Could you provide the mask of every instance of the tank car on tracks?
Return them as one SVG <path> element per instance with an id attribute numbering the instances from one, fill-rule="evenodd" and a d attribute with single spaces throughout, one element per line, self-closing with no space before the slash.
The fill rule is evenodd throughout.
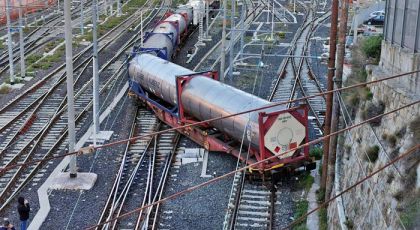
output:
<path id="1" fill-rule="evenodd" d="M 142 47 L 134 49 L 128 64 L 128 79 L 130 87 L 130 94 L 139 98 L 149 106 L 162 121 L 173 127 L 177 127 L 201 121 L 227 116 L 249 110 L 271 105 L 271 103 L 265 100 L 218 81 L 218 74 L 212 71 L 197 73 L 170 62 L 176 48 L 188 31 L 188 27 L 192 22 L 193 7 L 183 6 L 176 10 L 174 14 L 169 15 L 154 28 L 145 38 Z M 307 170 L 313 169 L 315 165 L 309 156 L 308 146 L 291 152 L 290 150 L 308 141 L 308 111 L 305 105 L 289 109 L 282 105 L 277 106 L 235 116 L 185 128 L 177 129 L 183 134 L 210 151 L 217 151 L 229 153 L 249 164 L 265 160 L 251 168 L 260 172 L 275 170 L 279 168 L 293 169 L 297 167 L 305 166 Z M 250 148 L 243 147 L 240 152 L 241 143 Z"/>

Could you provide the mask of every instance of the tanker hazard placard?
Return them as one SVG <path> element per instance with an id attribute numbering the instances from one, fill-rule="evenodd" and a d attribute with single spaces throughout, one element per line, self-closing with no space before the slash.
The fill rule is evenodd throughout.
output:
<path id="1" fill-rule="evenodd" d="M 288 150 L 292 149 L 296 147 L 304 140 L 306 132 L 305 126 L 297 120 L 289 113 L 284 113 L 277 116 L 276 120 L 267 132 L 264 137 L 265 147 L 269 150 L 274 154 L 278 155 Z M 292 151 L 284 155 L 280 156 L 280 159 L 292 156 L 295 151 Z"/>

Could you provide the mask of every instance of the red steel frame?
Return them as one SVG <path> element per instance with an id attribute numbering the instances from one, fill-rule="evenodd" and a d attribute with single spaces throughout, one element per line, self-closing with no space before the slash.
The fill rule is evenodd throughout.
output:
<path id="1" fill-rule="evenodd" d="M 300 105 L 302 106 L 292 108 L 285 110 L 270 113 L 260 112 L 258 120 L 259 122 L 259 132 L 260 136 L 259 145 L 259 154 L 256 154 L 257 161 L 260 161 L 268 158 L 274 155 L 271 151 L 265 148 L 264 138 L 263 138 L 275 121 L 279 114 L 289 113 L 298 121 L 305 126 L 305 138 L 302 142 L 305 143 L 309 141 L 308 116 L 308 109 L 306 105 Z M 265 161 L 261 163 L 260 168 L 271 168 L 287 164 L 291 164 L 307 160 L 309 160 L 309 146 L 304 146 L 303 151 L 297 150 L 304 153 L 296 156 L 295 157 L 296 151 L 293 156 L 281 159 L 279 158 L 275 158 Z M 302 143 L 292 143 L 294 144 L 289 144 L 289 149 L 295 148 Z"/>
<path id="2" fill-rule="evenodd" d="M 188 137 L 198 144 L 211 151 L 225 152 L 234 156 L 249 164 L 257 162 L 249 157 L 255 156 L 256 161 L 260 161 L 274 155 L 269 150 L 264 147 L 264 138 L 260 138 L 260 149 L 250 148 L 250 154 L 248 158 L 244 155 L 243 157 L 237 148 L 233 147 L 221 139 L 217 138 L 218 135 L 209 135 L 207 129 L 211 127 L 211 125 L 206 123 L 192 127 L 178 129 L 179 132 Z M 178 76 L 176 79 L 177 94 L 178 112 L 178 116 L 165 111 L 161 109 L 149 102 L 147 102 L 148 105 L 162 121 L 174 128 L 197 122 L 194 118 L 188 117 L 185 113 L 182 102 L 181 96 L 183 88 L 191 79 L 197 76 L 206 76 L 215 80 L 218 80 L 218 73 L 213 71 L 207 71 L 209 72 L 195 73 L 191 75 Z M 306 127 L 306 136 L 304 142 L 308 142 L 308 128 L 307 124 L 308 111 L 306 106 L 299 106 L 301 107 L 292 108 L 287 110 L 270 113 L 263 112 L 259 113 L 259 126 L 260 136 L 263 137 L 274 122 L 279 114 L 285 113 L 289 113 L 293 116 Z M 254 169 L 261 171 L 264 171 L 280 167 L 286 164 L 301 163 L 299 162 L 309 161 L 309 147 L 304 147 L 303 151 L 304 155 L 294 156 L 283 159 L 276 158 L 268 160 Z"/>

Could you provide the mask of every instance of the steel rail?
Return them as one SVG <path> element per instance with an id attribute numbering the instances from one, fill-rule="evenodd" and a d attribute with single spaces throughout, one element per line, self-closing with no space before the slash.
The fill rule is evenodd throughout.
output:
<path id="1" fill-rule="evenodd" d="M 37 139 L 30 152 L 24 160 L 24 162 L 28 162 L 29 158 L 39 143 L 41 141 L 43 135 L 45 135 L 48 130 L 48 128 L 52 126 L 53 122 L 54 121 L 58 118 L 61 113 L 64 112 L 64 108 L 63 108 L 57 112 L 47 125 L 46 125 L 38 132 L 33 140 Z M 23 166 L 17 170 L 14 175 L 0 195 L 0 200 L 5 199 L 3 198 L 8 191 L 8 189 L 11 189 L 11 185 L 15 183 L 19 173 L 23 170 Z M 78 122 L 81 117 L 87 110 L 92 105 L 92 101 L 91 100 L 84 110 L 80 113 L 76 119 Z M 17 191 L 19 191 L 27 182 L 30 177 L 27 177 L 21 185 L 14 193 L 10 198 L 14 197 Z M 59 139 L 53 147 L 57 147 L 57 143 L 58 143 L 64 139 L 66 132 L 66 130 L 64 133 Z M 111 77 L 106 83 L 102 90 L 106 88 L 104 87 L 109 84 L 115 78 Z M 0 209 L 1 210 L 9 203 L 11 199 L 8 199 L 3 205 Z M 44 158 L 50 155 L 52 149 L 54 149 L 55 148 L 51 148 L 45 156 L 44 154 Z M 115 75 L 123 68 L 123 65 L 121 65 L 118 71 Z M 30 175 L 32 175 L 36 172 L 35 168 Z M 122 51 L 120 50 L 117 55 L 121 55 Z M 31 141 L 24 147 L 26 148 L 32 141 Z M 111 63 L 109 62 L 105 65 L 110 65 Z M 134 42 L 136 39 L 134 36 L 133 38 Z M 128 43 L 128 44 L 132 44 L 132 42 Z M 126 46 L 124 47 L 128 48 L 127 44 Z"/>

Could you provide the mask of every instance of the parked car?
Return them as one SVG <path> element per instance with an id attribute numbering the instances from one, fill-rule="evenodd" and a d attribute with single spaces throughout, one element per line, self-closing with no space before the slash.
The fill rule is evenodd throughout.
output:
<path id="1" fill-rule="evenodd" d="M 373 18 L 379 16 L 385 16 L 385 11 L 383 10 L 379 11 L 375 11 L 371 13 L 370 12 L 369 18 Z"/>
<path id="2" fill-rule="evenodd" d="M 346 40 L 345 47 L 347 48 L 351 48 L 353 46 L 353 42 L 354 38 L 353 36 L 346 36 Z"/>
<path id="3" fill-rule="evenodd" d="M 383 26 L 384 24 L 385 17 L 383 16 L 378 16 L 371 18 L 365 21 L 364 24 L 371 25 L 378 25 Z"/>

